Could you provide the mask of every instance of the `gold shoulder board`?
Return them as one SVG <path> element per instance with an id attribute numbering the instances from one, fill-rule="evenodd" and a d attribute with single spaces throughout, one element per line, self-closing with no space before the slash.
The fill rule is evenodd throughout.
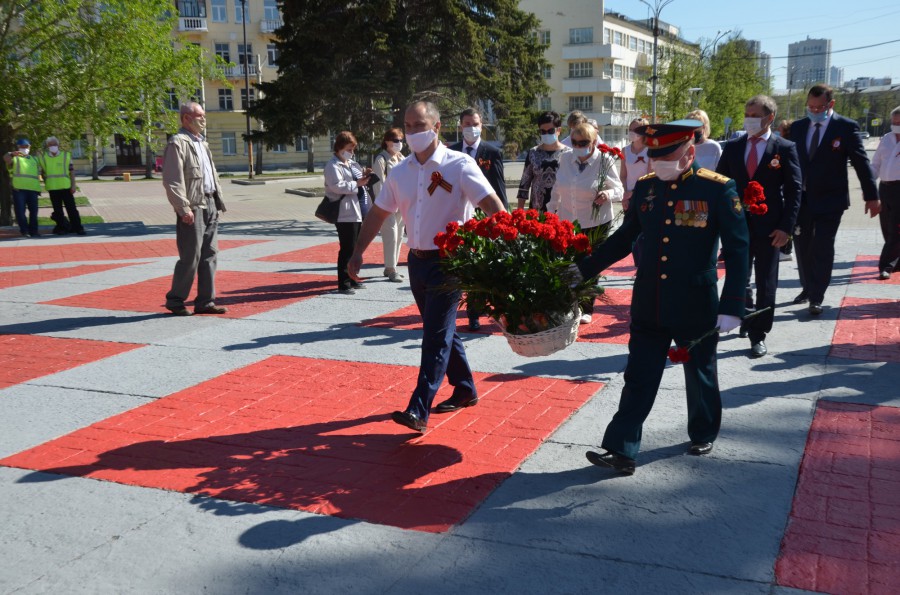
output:
<path id="1" fill-rule="evenodd" d="M 710 180 L 717 182 L 721 184 L 726 184 L 730 179 L 730 178 L 710 170 L 703 168 L 701 168 L 696 171 L 698 177 L 705 179 Z"/>
<path id="2" fill-rule="evenodd" d="M 644 175 L 637 179 L 639 181 L 647 179 L 650 179 L 656 176 L 656 172 L 648 172 L 650 173 Z"/>

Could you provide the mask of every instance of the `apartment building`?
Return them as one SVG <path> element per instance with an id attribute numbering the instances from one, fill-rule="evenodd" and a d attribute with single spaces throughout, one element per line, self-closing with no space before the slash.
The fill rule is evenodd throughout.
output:
<path id="1" fill-rule="evenodd" d="M 633 20 L 620 14 L 605 11 L 602 0 L 570 0 L 564 3 L 550 3 L 539 0 L 520 0 L 519 7 L 536 15 L 542 21 L 538 34 L 542 42 L 550 45 L 544 55 L 550 64 L 543 74 L 552 90 L 550 94 L 537 99 L 537 108 L 544 110 L 550 109 L 564 114 L 577 109 L 599 122 L 604 142 L 621 143 L 627 138 L 627 126 L 633 118 L 643 115 L 637 108 L 635 98 L 637 93 L 648 88 L 653 64 L 653 30 L 646 21 Z M 679 30 L 675 27 L 660 21 L 660 44 L 677 42 Z"/>
<path id="2" fill-rule="evenodd" d="M 831 74 L 831 39 L 814 39 L 808 38 L 788 45 L 788 88 L 795 90 L 802 90 L 814 84 L 826 82 Z"/>

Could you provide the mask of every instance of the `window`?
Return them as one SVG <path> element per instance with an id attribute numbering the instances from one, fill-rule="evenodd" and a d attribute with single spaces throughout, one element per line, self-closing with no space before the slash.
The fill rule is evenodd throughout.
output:
<path id="1" fill-rule="evenodd" d="M 238 58 L 237 63 L 243 66 L 249 63 L 252 65 L 253 61 L 252 54 L 253 56 L 252 44 L 246 44 L 246 52 L 244 44 L 238 44 Z"/>
<path id="2" fill-rule="evenodd" d="M 610 44 L 611 40 L 611 30 L 608 28 L 604 28 L 603 31 L 603 43 L 606 44 Z"/>
<path id="3" fill-rule="evenodd" d="M 569 64 L 569 78 L 588 78 L 593 77 L 593 66 L 592 62 L 575 62 Z"/>
<path id="4" fill-rule="evenodd" d="M 227 63 L 231 62 L 230 57 L 230 44 L 226 43 L 214 43 L 215 51 L 215 55 L 220 58 Z"/>
<path id="5" fill-rule="evenodd" d="M 167 92 L 166 107 L 171 110 L 179 110 L 179 99 L 175 89 L 170 88 Z"/>
<path id="6" fill-rule="evenodd" d="M 552 66 L 548 64 L 549 65 L 544 65 L 542 68 L 542 74 L 544 79 L 550 79 L 552 76 Z"/>
<path id="7" fill-rule="evenodd" d="M 613 34 L 613 43 L 616 45 L 623 45 L 623 33 L 619 31 L 614 31 Z"/>
<path id="8" fill-rule="evenodd" d="M 613 101 L 613 100 L 612 96 L 604 96 L 603 99 L 603 107 L 604 111 L 608 112 L 612 111 Z"/>
<path id="9" fill-rule="evenodd" d="M 278 22 L 282 19 L 278 9 L 276 0 L 264 0 L 264 20 L 272 22 Z"/>
<path id="10" fill-rule="evenodd" d="M 613 109 L 616 111 L 622 111 L 623 107 L 623 98 L 618 96 L 617 96 L 613 98 Z"/>
<path id="11" fill-rule="evenodd" d="M 234 132 L 226 133 L 222 132 L 222 151 L 223 155 L 230 156 L 236 155 L 236 141 Z"/>
<path id="12" fill-rule="evenodd" d="M 178 12 L 180 17 L 194 17 L 205 18 L 206 16 L 205 2 L 201 0 L 179 0 L 177 3 Z"/>
<path id="13" fill-rule="evenodd" d="M 637 51 L 638 45 L 638 39 L 632 36 L 629 36 L 628 39 L 628 48 L 634 51 Z"/>
<path id="14" fill-rule="evenodd" d="M 309 136 L 302 136 L 300 137 L 296 137 L 295 142 L 295 150 L 298 152 L 307 152 L 309 149 Z"/>
<path id="15" fill-rule="evenodd" d="M 267 62 L 268 66 L 273 67 L 277 67 L 278 53 L 277 46 L 273 43 L 269 43 L 271 44 L 267 44 Z"/>
<path id="16" fill-rule="evenodd" d="M 569 111 L 578 110 L 588 112 L 593 111 L 593 96 L 571 96 L 569 99 Z"/>
<path id="17" fill-rule="evenodd" d="M 539 109 L 542 111 L 548 111 L 552 110 L 551 98 L 548 96 L 541 96 L 539 99 Z"/>
<path id="18" fill-rule="evenodd" d="M 227 22 L 227 9 L 226 0 L 211 0 L 211 16 L 213 22 Z"/>
<path id="19" fill-rule="evenodd" d="M 86 149 L 89 145 L 88 143 L 87 136 L 83 135 L 81 138 L 73 140 L 72 145 L 72 158 L 76 159 L 80 159 L 85 158 L 86 154 Z"/>
<path id="20" fill-rule="evenodd" d="M 285 153 L 287 152 L 285 143 L 278 143 L 273 145 L 273 147 L 272 152 L 277 153 Z"/>
<path id="21" fill-rule="evenodd" d="M 623 69 L 622 65 L 618 64 L 614 64 L 613 67 L 613 78 L 618 79 L 622 79 L 623 77 Z"/>
<path id="22" fill-rule="evenodd" d="M 546 45 L 550 45 L 551 41 L 551 32 L 548 30 L 543 30 L 539 32 L 539 39 L 541 44 Z"/>
<path id="23" fill-rule="evenodd" d="M 613 68 L 613 64 L 608 62 L 603 64 L 603 74 L 604 78 L 612 78 Z"/>
<path id="24" fill-rule="evenodd" d="M 588 44 L 593 42 L 593 28 L 589 27 L 587 28 L 576 28 L 570 29 L 570 37 L 569 44 Z"/>
<path id="25" fill-rule="evenodd" d="M 247 17 L 245 21 L 244 17 L 244 13 L 242 7 L 242 0 L 234 0 L 235 18 L 235 23 L 240 23 L 245 22 L 250 23 L 249 15 L 246 15 Z"/>
<path id="26" fill-rule="evenodd" d="M 242 109 L 248 109 L 247 94 L 247 89 L 241 89 L 241 95 Z M 255 100 L 255 89 L 251 88 L 249 90 L 249 94 L 251 105 Z"/>
<path id="27" fill-rule="evenodd" d="M 218 99 L 219 109 L 225 111 L 233 111 L 233 97 L 231 89 L 218 89 Z"/>

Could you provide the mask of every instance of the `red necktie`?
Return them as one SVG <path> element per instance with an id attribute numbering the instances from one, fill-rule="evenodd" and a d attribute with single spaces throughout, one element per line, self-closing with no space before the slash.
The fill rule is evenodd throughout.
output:
<path id="1" fill-rule="evenodd" d="M 761 139 L 757 137 L 749 138 L 751 144 L 749 153 L 747 159 L 747 167 L 748 177 L 752 179 L 758 166 L 758 160 L 757 145 Z"/>

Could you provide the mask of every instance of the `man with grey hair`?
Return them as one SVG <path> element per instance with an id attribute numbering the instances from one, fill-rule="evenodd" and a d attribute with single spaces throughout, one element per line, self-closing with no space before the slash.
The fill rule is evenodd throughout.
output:
<path id="1" fill-rule="evenodd" d="M 204 109 L 201 105 L 191 102 L 180 107 L 181 127 L 179 132 L 171 137 L 165 149 L 162 176 L 167 197 L 177 216 L 176 237 L 179 259 L 175 266 L 171 289 L 166 295 L 166 308 L 178 316 L 188 316 L 192 314 L 185 306 L 195 275 L 197 279 L 197 296 L 194 302 L 194 314 L 225 314 L 228 308 L 215 305 L 215 276 L 218 250 L 217 243 L 218 211 L 225 212 L 220 183 L 208 145 L 203 136 L 206 124 Z"/>
<path id="2" fill-rule="evenodd" d="M 771 128 L 776 116 L 777 106 L 773 99 L 765 95 L 756 95 L 745 103 L 744 129 L 748 133 L 726 143 L 717 167 L 719 173 L 735 180 L 739 197 L 743 197 L 749 184 L 754 181 L 761 186 L 765 197 L 765 213 L 751 213 L 749 209 L 744 210 L 750 233 L 749 270 L 746 294 L 747 311 L 770 309 L 742 323 L 741 332 L 748 336 L 751 344 L 750 357 L 763 357 L 768 352 L 764 341 L 773 326 L 781 247 L 786 244 L 796 223 L 800 207 L 801 171 L 795 143 L 773 134 Z M 754 302 L 749 276 L 755 273 L 756 297 Z"/>
<path id="3" fill-rule="evenodd" d="M 422 351 L 417 385 L 405 410 L 393 412 L 392 421 L 418 432 L 426 430 L 432 402 L 446 375 L 453 390 L 451 397 L 435 407 L 435 413 L 444 413 L 475 405 L 478 401 L 477 391 L 462 341 L 456 331 L 456 316 L 462 292 L 447 289 L 445 276 L 440 265 L 440 252 L 433 240 L 439 232 L 445 232 L 449 223 L 462 223 L 472 218 L 476 206 L 490 216 L 503 209 L 503 204 L 474 160 L 443 145 L 439 136 L 441 125 L 439 112 L 431 102 L 419 101 L 410 105 L 405 112 L 406 139 L 412 154 L 392 169 L 362 226 L 353 255 L 348 264 L 348 274 L 357 280 L 362 263 L 362 255 L 380 229 L 383 222 L 390 213 L 399 212 L 407 228 L 408 264 L 410 287 L 423 321 Z"/>
<path id="4" fill-rule="evenodd" d="M 43 173 L 44 182 L 49 194 L 53 210 L 51 218 L 56 224 L 52 232 L 57 235 L 63 235 L 72 231 L 80 235 L 86 235 L 74 198 L 76 187 L 75 171 L 70 152 L 61 150 L 58 138 L 54 136 L 49 136 L 44 143 L 45 151 L 39 158 L 40 167 Z M 62 209 L 65 205 L 65 215 Z"/>
<path id="5" fill-rule="evenodd" d="M 571 141 L 571 130 L 580 124 L 585 123 L 588 121 L 584 113 L 578 110 L 574 110 L 567 116 L 567 127 L 570 133 L 565 139 L 560 140 L 560 143 L 571 148 L 572 146 Z"/>

